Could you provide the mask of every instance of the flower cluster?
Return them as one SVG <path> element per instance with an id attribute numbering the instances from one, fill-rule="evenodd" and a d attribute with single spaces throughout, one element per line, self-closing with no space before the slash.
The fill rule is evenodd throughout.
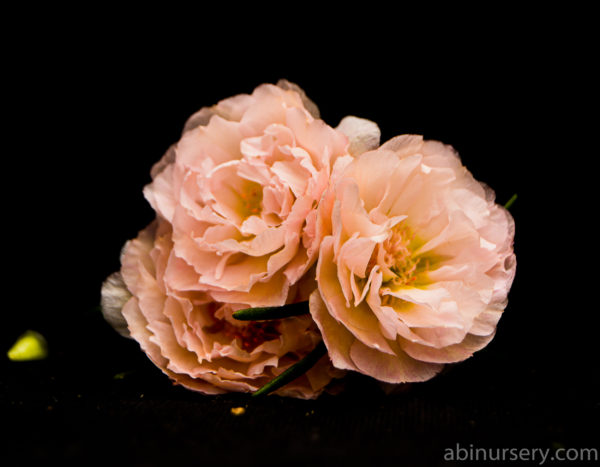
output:
<path id="1" fill-rule="evenodd" d="M 320 119 L 317 107 L 298 86 L 283 80 L 276 85 L 262 84 L 249 95 L 237 95 L 191 115 L 180 139 L 151 170 L 153 180 L 143 191 L 157 218 L 122 248 L 120 271 L 108 277 L 102 288 L 103 315 L 120 332 L 135 339 L 151 360 L 177 383 L 210 395 L 230 391 L 253 392 L 295 367 L 324 343 L 327 352 L 305 372 L 274 391 L 279 395 L 314 399 L 348 369 L 392 384 L 428 380 L 446 363 L 464 360 L 492 340 L 515 274 L 514 223 L 508 211 L 494 202 L 493 192 L 473 178 L 451 147 L 412 135 L 398 136 L 379 146 L 380 132 L 375 122 L 348 116 L 334 129 Z M 240 309 L 280 309 L 305 303 L 305 313 L 271 319 L 239 320 Z"/>

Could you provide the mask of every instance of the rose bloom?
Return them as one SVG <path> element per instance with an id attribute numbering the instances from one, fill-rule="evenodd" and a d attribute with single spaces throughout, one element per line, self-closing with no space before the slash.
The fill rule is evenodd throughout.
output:
<path id="1" fill-rule="evenodd" d="M 336 164 L 340 165 L 352 157 L 348 153 L 349 138 L 343 133 L 330 127 L 318 118 L 318 111 L 298 87 L 283 80 L 278 86 L 267 84 L 257 87 L 251 95 L 244 94 L 223 100 L 213 107 L 201 109 L 188 120 L 182 137 L 153 169 L 153 181 L 143 192 L 159 216 L 172 225 L 174 255 L 165 277 L 170 287 L 176 290 L 208 292 L 216 301 L 245 304 L 251 307 L 284 305 L 293 293 L 291 289 L 315 262 L 320 241 L 316 231 L 316 209 Z"/>
<path id="2" fill-rule="evenodd" d="M 348 166 L 335 186 L 320 205 L 318 225 L 327 234 L 321 245 L 317 266 L 318 289 L 310 298 L 311 313 L 319 327 L 333 363 L 337 368 L 357 371 L 389 383 L 424 381 L 434 376 L 445 364 L 463 360 L 488 344 L 494 335 L 497 323 L 507 304 L 507 295 L 515 275 L 516 261 L 513 252 L 514 222 L 508 211 L 495 203 L 493 191 L 475 180 L 452 148 L 435 141 L 425 141 L 419 136 L 405 135 L 394 138 L 375 150 L 364 153 Z"/>
<path id="3" fill-rule="evenodd" d="M 250 95 L 238 95 L 195 113 L 186 123 L 182 137 L 151 170 L 153 180 L 143 192 L 157 214 L 157 220 L 123 248 L 121 271 L 109 277 L 102 287 L 102 307 L 105 318 L 120 332 L 136 339 L 152 361 L 178 384 L 209 394 L 231 391 L 253 392 L 308 354 L 322 338 L 310 315 L 265 322 L 245 322 L 232 319 L 233 312 L 242 308 L 280 305 L 307 300 L 316 287 L 314 268 L 322 231 L 316 223 L 318 205 L 333 176 L 352 160 L 352 156 L 379 144 L 379 131 L 374 123 L 352 117 L 344 119 L 337 130 L 320 121 L 317 108 L 297 86 L 283 80 L 277 85 L 261 85 Z M 278 394 L 304 398 L 315 398 L 334 377 L 342 374 L 324 357 L 304 376 L 278 390 Z"/>
<path id="4" fill-rule="evenodd" d="M 122 299 L 120 314 L 130 333 L 154 364 L 178 384 L 208 394 L 216 394 L 230 391 L 243 392 L 255 391 L 310 352 L 321 339 L 317 328 L 309 315 L 262 322 L 239 321 L 232 318 L 232 313 L 245 306 L 215 302 L 206 292 L 193 291 L 185 292 L 171 289 L 166 279 L 170 267 L 176 262 L 169 222 L 160 219 L 141 231 L 137 238 L 126 243 L 121 256 L 122 268 L 106 282 L 103 288 L 103 306 L 117 295 L 111 292 L 121 279 L 130 293 Z M 316 397 L 334 377 L 342 373 L 334 369 L 326 356 L 304 375 L 278 390 L 276 394 L 307 399 Z M 315 286 L 296 287 L 297 295 L 293 299 L 306 300 Z"/>

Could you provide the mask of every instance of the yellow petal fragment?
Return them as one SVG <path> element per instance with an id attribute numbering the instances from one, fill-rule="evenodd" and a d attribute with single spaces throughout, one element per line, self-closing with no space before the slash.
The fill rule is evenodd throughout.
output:
<path id="1" fill-rule="evenodd" d="M 231 413 L 231 414 L 236 416 L 243 415 L 245 412 L 245 408 L 243 407 L 234 407 L 230 409 Z"/>
<path id="2" fill-rule="evenodd" d="M 39 333 L 35 331 L 29 330 L 20 336 L 7 353 L 8 358 L 13 361 L 21 361 L 40 360 L 46 358 L 48 354 L 46 339 Z"/>

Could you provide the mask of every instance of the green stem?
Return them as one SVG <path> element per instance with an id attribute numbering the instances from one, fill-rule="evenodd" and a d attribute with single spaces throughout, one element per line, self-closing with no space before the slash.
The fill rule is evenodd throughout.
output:
<path id="1" fill-rule="evenodd" d="M 509 210 L 510 208 L 514 203 L 517 199 L 517 193 L 513 194 L 511 198 L 507 201 L 505 205 L 504 204 L 505 209 Z"/>
<path id="2" fill-rule="evenodd" d="M 307 301 L 276 307 L 262 307 L 243 309 L 233 313 L 233 317 L 238 320 L 249 321 L 280 319 L 305 314 L 309 312 L 308 301 Z"/>
<path id="3" fill-rule="evenodd" d="M 252 394 L 253 397 L 268 394 L 291 382 L 301 376 L 314 366 L 327 351 L 326 346 L 322 340 L 308 355 L 298 362 L 290 367 L 278 376 Z"/>

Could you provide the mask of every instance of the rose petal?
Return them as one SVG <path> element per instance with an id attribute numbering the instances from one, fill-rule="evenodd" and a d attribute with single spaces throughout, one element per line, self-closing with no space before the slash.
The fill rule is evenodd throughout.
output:
<path id="1" fill-rule="evenodd" d="M 402 352 L 396 355 L 391 355 L 382 353 L 375 349 L 364 344 L 358 340 L 355 340 L 350 349 L 350 357 L 360 372 L 373 377 L 381 381 L 392 383 L 417 382 L 429 380 L 442 370 L 442 365 L 424 362 L 416 360 Z"/>
<path id="2" fill-rule="evenodd" d="M 349 153 L 356 156 L 379 147 L 381 133 L 379 128 L 376 123 L 369 120 L 352 116 L 345 116 L 336 128 L 347 136 L 349 141 Z"/>

